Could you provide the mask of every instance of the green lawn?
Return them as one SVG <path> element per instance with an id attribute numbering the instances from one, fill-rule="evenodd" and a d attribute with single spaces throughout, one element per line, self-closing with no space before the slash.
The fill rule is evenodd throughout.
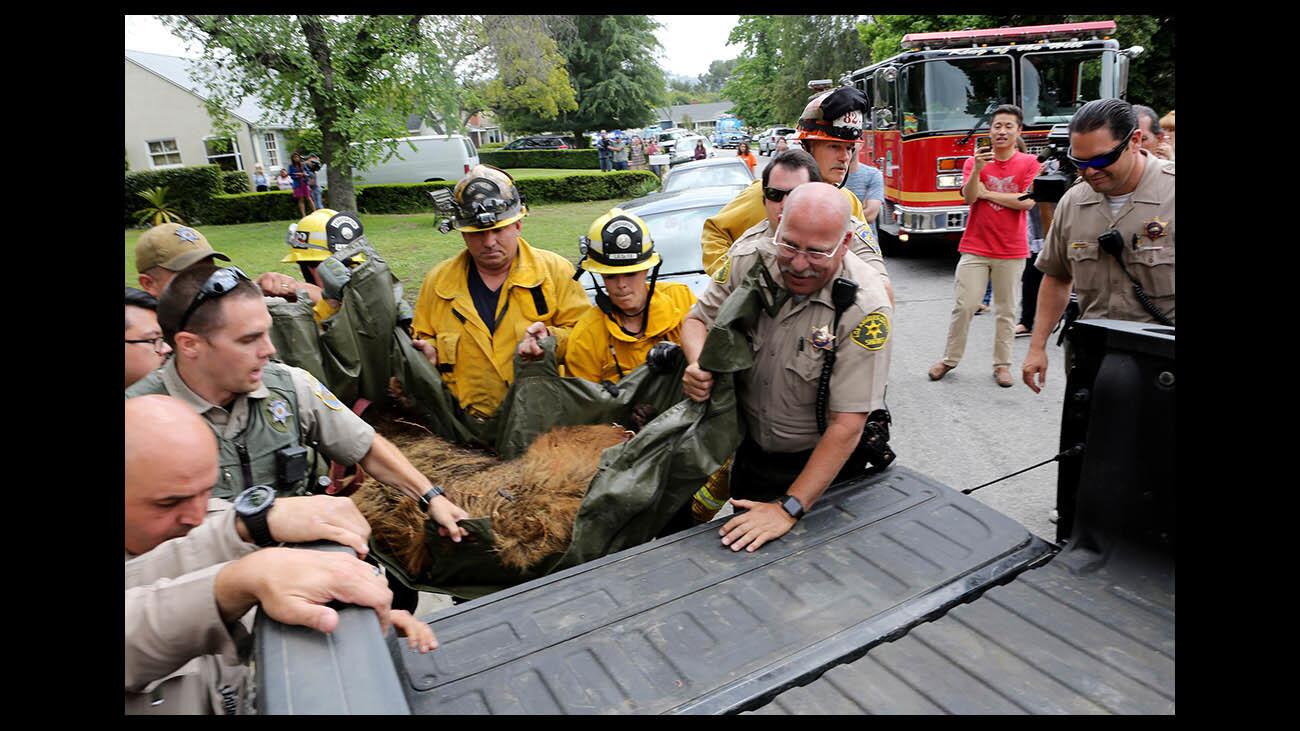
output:
<path id="1" fill-rule="evenodd" d="M 368 215 L 361 217 L 367 238 L 385 258 L 406 287 L 407 298 L 414 301 L 425 273 L 436 263 L 463 250 L 463 240 L 457 232 L 442 234 L 434 227 L 435 214 L 415 214 Z M 215 249 L 230 256 L 233 262 L 253 278 L 266 271 L 276 271 L 300 277 L 297 265 L 279 262 L 289 249 L 284 240 L 291 220 L 274 222 L 198 227 Z M 605 200 L 580 203 L 539 204 L 523 221 L 522 235 L 530 244 L 559 253 L 575 263 L 579 257 L 578 237 L 586 233 L 592 221 L 622 201 Z M 127 285 L 136 285 L 137 279 L 134 267 L 134 247 L 142 229 L 125 230 L 125 277 Z"/>
<path id="2" fill-rule="evenodd" d="M 598 174 L 602 171 L 598 169 L 561 169 L 539 168 L 517 168 L 506 170 L 516 179 L 550 176 L 563 176 L 583 174 Z"/>

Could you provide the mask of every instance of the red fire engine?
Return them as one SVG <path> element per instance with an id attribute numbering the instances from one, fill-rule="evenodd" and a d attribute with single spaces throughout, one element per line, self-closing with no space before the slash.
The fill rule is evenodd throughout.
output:
<path id="1" fill-rule="evenodd" d="M 877 220 L 881 232 L 906 243 L 911 236 L 944 236 L 956 241 L 964 229 L 968 208 L 961 197 L 962 167 L 981 134 L 987 135 L 990 109 L 1001 103 L 1014 103 L 1024 111 L 1024 139 L 1031 153 L 1041 152 L 1052 126 L 1067 123 L 1079 105 L 1098 98 L 1125 97 L 1129 60 L 1142 52 L 1140 45 L 1122 51 L 1111 37 L 1116 27 L 1113 21 L 1090 22 L 904 35 L 903 53 L 845 75 L 840 82 L 860 88 L 871 101 L 870 126 L 864 132 L 859 159 L 883 172 L 886 199 Z"/>

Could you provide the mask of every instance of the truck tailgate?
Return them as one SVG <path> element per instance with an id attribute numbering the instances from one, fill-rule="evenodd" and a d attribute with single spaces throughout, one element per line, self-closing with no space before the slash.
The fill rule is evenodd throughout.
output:
<path id="1" fill-rule="evenodd" d="M 1174 712 L 1174 577 L 1151 566 L 1123 574 L 1109 568 L 1088 570 L 1097 557 L 1082 551 L 1068 551 L 1041 568 L 1025 572 L 1009 585 L 996 587 L 971 604 L 957 607 L 936 621 L 913 628 L 904 638 L 875 647 L 855 662 L 831 669 L 809 686 L 787 690 L 756 713 L 769 714 L 839 713 L 1084 714 L 1161 714 Z"/>
<path id="2" fill-rule="evenodd" d="M 831 666 L 860 657 L 867 649 L 1051 556 L 1052 547 L 1006 516 L 904 467 L 831 490 L 788 535 L 754 553 L 734 553 L 719 544 L 718 521 L 442 611 L 429 619 L 442 645 L 438 651 L 421 657 L 402 645 L 393 647 L 410 710 L 417 714 L 503 713 L 725 713 L 757 708 L 785 689 L 812 680 Z"/>

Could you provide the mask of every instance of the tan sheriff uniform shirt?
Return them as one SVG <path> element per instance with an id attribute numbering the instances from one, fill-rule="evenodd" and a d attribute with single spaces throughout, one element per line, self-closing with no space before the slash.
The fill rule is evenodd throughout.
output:
<path id="1" fill-rule="evenodd" d="M 241 704 L 248 678 L 242 649 L 247 640 L 247 627 L 242 622 L 226 625 L 221 619 L 214 595 L 214 577 L 226 563 L 253 552 L 257 547 L 241 540 L 235 528 L 236 514 L 229 502 L 212 498 L 205 521 L 184 537 L 170 540 L 139 556 L 125 555 L 125 712 L 129 714 L 225 714 L 226 695 Z"/>
<path id="2" fill-rule="evenodd" d="M 1101 249 L 1097 238 L 1112 227 L 1122 234 L 1124 267 L 1141 285 L 1151 303 L 1171 321 L 1175 321 L 1175 166 L 1173 162 L 1160 160 L 1143 151 L 1145 166 L 1141 180 L 1126 204 L 1113 216 L 1106 197 L 1083 182 L 1074 185 L 1057 205 L 1051 227 L 1035 265 L 1040 271 L 1058 278 L 1072 281 L 1078 296 L 1081 318 L 1106 318 L 1142 322 L 1157 322 L 1136 297 L 1132 283 L 1111 255 Z"/>
<path id="3" fill-rule="evenodd" d="M 298 402 L 300 426 L 311 439 L 319 442 L 321 452 L 327 459 L 347 465 L 357 464 L 369 451 L 375 435 L 374 429 L 352 411 L 339 403 L 307 372 L 299 368 L 271 362 L 266 368 L 278 367 L 289 372 Z M 260 404 L 249 404 L 273 395 L 263 383 L 254 391 L 236 397 L 230 410 L 208 402 L 189 388 L 178 374 L 175 358 L 170 358 L 162 369 L 161 378 L 169 394 L 185 402 L 207 421 L 223 439 L 234 441 L 247 426 L 250 408 L 260 408 Z"/>
<path id="4" fill-rule="evenodd" d="M 824 327 L 828 335 L 835 319 L 831 287 L 835 277 L 849 278 L 860 285 L 854 303 L 842 314 L 834 342 L 839 346 L 831 380 L 828 412 L 866 413 L 883 408 L 891 350 L 892 312 L 882 278 L 876 270 L 852 255 L 845 255 L 840 269 L 823 289 L 798 303 L 793 297 L 784 303 L 774 319 L 762 312 L 750 336 L 755 355 L 755 365 L 739 375 L 739 400 L 747 419 L 749 435 L 764 451 L 786 453 L 812 450 L 820 439 L 816 419 L 816 393 L 825 351 L 814 345 L 814 332 Z M 782 280 L 771 239 L 756 236 L 737 241 L 729 251 L 730 267 L 725 279 L 720 271 L 688 315 L 711 326 L 722 304 L 756 261 L 761 261 L 779 284 Z"/>
<path id="5" fill-rule="evenodd" d="M 850 242 L 850 251 L 872 267 L 881 275 L 888 279 L 888 274 L 880 248 L 869 224 L 855 217 L 851 217 L 850 227 L 855 232 Z M 744 241 L 762 239 L 769 241 L 773 239 L 774 233 L 767 219 L 763 218 L 760 222 L 750 227 L 735 241 L 734 246 Z M 715 260 L 707 270 L 715 279 L 724 278 L 730 265 L 730 247 L 726 253 Z"/>

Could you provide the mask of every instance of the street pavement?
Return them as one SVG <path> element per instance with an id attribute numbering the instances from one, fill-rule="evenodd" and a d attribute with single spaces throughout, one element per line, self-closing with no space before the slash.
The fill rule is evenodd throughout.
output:
<path id="1" fill-rule="evenodd" d="M 892 351 L 887 403 L 893 419 L 890 444 L 898 456 L 896 464 L 921 472 L 954 489 L 968 489 L 1047 459 L 1057 453 L 1065 381 L 1062 348 L 1056 345 L 1056 334 L 1048 339 L 1049 372 L 1045 388 L 1037 395 L 1021 382 L 1020 369 L 1028 349 L 1029 337 L 1014 339 L 1012 372 L 1016 383 L 1010 388 L 998 387 L 991 374 L 995 312 L 973 318 L 962 363 L 938 382 L 929 381 L 926 370 L 942 357 L 954 296 L 955 247 L 924 243 L 919 249 L 913 241 L 885 258 L 897 301 L 891 331 Z M 1052 463 L 978 490 L 971 496 L 1016 520 L 1037 536 L 1055 542 L 1055 527 L 1047 518 L 1055 503 L 1057 465 Z M 422 593 L 418 617 L 448 605 L 447 599 Z M 770 158 L 756 155 L 760 172 Z M 719 150 L 718 156 L 734 155 L 734 150 Z"/>

